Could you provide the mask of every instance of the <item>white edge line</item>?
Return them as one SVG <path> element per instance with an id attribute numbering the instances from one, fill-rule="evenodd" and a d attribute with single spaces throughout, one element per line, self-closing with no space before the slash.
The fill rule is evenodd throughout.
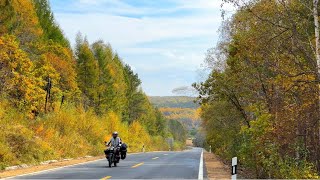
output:
<path id="1" fill-rule="evenodd" d="M 4 178 L 0 178 L 1 179 L 5 180 L 8 179 L 13 179 L 18 177 L 31 175 L 40 174 L 44 172 L 48 172 L 57 170 L 69 167 L 80 165 L 93 162 L 104 160 L 106 158 L 102 158 L 100 159 L 89 161 L 84 162 L 75 164 L 68 165 L 55 168 L 48 169 L 40 171 L 33 172 L 29 173 L 23 174 L 18 175 Z M 128 153 L 128 155 L 142 154 L 144 153 Z"/>
<path id="2" fill-rule="evenodd" d="M 202 150 L 200 158 L 199 171 L 198 177 L 198 180 L 203 180 L 203 148 Z"/>

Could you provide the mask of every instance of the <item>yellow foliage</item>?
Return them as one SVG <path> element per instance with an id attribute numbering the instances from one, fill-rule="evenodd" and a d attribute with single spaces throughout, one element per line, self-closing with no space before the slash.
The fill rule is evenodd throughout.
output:
<path id="1" fill-rule="evenodd" d="M 169 108 L 159 108 L 160 111 L 164 114 L 167 119 L 190 119 L 194 121 L 198 121 L 200 120 L 200 116 L 201 110 L 200 108 L 196 109 L 188 108 L 171 108 L 167 107 Z"/>
<path id="2" fill-rule="evenodd" d="M 200 119 L 201 117 L 202 110 L 201 107 L 197 109 L 196 110 L 194 115 L 194 119 Z"/>
<path id="3" fill-rule="evenodd" d="M 43 32 L 40 26 L 33 4 L 31 0 L 13 0 L 9 1 L 1 0 L 0 3 L 0 20 L 2 23 L 0 27 L 0 36 L 6 34 L 12 34 L 16 35 L 21 43 L 24 44 L 31 42 L 38 39 L 42 36 Z"/>
<path id="4" fill-rule="evenodd" d="M 129 128 L 130 130 L 130 139 L 129 150 L 136 149 L 142 149 L 143 144 L 144 145 L 147 146 L 151 146 L 150 141 L 151 143 L 151 139 L 150 137 L 146 131 L 141 125 L 139 122 L 133 122 Z"/>
<path id="5" fill-rule="evenodd" d="M 78 89 L 76 81 L 76 72 L 74 71 L 75 61 L 71 50 L 56 43 L 50 42 L 48 44 L 44 44 L 39 42 L 34 45 L 36 49 L 38 49 L 43 56 L 43 58 L 47 60 L 48 63 L 55 69 L 56 73 L 60 74 L 59 84 L 58 84 L 62 90 L 67 91 L 75 91 Z"/>
<path id="6" fill-rule="evenodd" d="M 3 87 L 0 87 L 0 93 L 5 93 L 12 98 L 12 103 L 17 106 L 21 108 L 27 108 L 30 110 L 35 110 L 39 109 L 42 103 L 41 101 L 44 99 L 44 91 L 40 88 L 41 86 L 40 81 L 33 74 L 33 70 L 34 66 L 32 62 L 28 57 L 26 53 L 19 48 L 19 44 L 16 40 L 14 36 L 5 35 L 5 36 L 0 37 L 1 41 L 5 43 L 0 44 L 0 62 L 2 63 L 2 67 L 0 71 L 0 81 L 3 82 Z"/>
<path id="7" fill-rule="evenodd" d="M 19 22 L 20 26 L 16 33 L 19 35 L 24 36 L 30 36 L 33 38 L 37 38 L 43 34 L 42 30 L 40 27 L 32 2 L 28 0 L 12 0 L 11 4 L 14 10 L 14 12 L 17 12 L 17 21 Z M 26 38 L 28 37 L 23 37 Z"/>
<path id="8" fill-rule="evenodd" d="M 112 132 L 117 131 L 121 137 L 122 141 L 128 145 L 128 151 L 130 152 L 134 152 L 141 151 L 144 144 L 144 147 L 145 145 L 147 151 L 158 150 L 167 150 L 168 146 L 164 138 L 160 136 L 154 137 L 150 136 L 146 130 L 138 121 L 134 121 L 131 125 L 127 125 L 127 124 L 121 122 L 120 118 L 117 114 L 113 112 L 109 112 L 105 117 L 106 117 L 105 132 L 104 139 L 105 141 L 109 141 L 111 137 Z"/>
<path id="9" fill-rule="evenodd" d="M 107 114 L 107 118 L 109 121 L 107 125 L 107 134 L 111 135 L 113 131 L 117 131 L 115 130 L 119 131 L 120 122 L 120 118 L 119 117 L 116 113 L 112 112 L 110 112 Z"/>

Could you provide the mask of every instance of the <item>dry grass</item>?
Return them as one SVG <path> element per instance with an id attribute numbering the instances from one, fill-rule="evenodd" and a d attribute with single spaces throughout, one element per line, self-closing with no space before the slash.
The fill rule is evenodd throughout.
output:
<path id="1" fill-rule="evenodd" d="M 210 180 L 217 179 L 229 179 L 231 178 L 230 171 L 226 165 L 221 161 L 213 154 L 211 153 L 205 152 L 204 154 L 205 164 L 207 169 L 208 177 Z"/>

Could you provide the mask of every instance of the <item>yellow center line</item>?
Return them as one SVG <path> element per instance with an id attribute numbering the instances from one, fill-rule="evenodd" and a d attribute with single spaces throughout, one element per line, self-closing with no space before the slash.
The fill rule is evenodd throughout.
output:
<path id="1" fill-rule="evenodd" d="M 160 158 L 158 157 L 153 157 L 155 158 L 151 158 L 154 160 Z"/>
<path id="2" fill-rule="evenodd" d="M 134 168 L 138 167 L 144 164 L 144 162 L 137 164 L 131 167 Z"/>
<path id="3" fill-rule="evenodd" d="M 106 177 L 99 179 L 102 180 L 106 180 L 111 178 L 113 176 L 106 176 Z"/>

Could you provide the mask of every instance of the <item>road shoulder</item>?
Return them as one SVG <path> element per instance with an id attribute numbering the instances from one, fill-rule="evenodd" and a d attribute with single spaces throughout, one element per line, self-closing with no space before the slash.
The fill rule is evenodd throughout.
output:
<path id="1" fill-rule="evenodd" d="M 104 158 L 104 156 L 100 156 L 96 157 L 87 157 L 65 161 L 61 161 L 53 163 L 42 165 L 37 165 L 19 169 L 3 171 L 0 171 L 0 179 L 10 177 L 22 175 L 32 173 L 37 173 L 35 172 L 50 170 L 67 166 L 69 166 L 84 163 L 92 161 L 99 160 Z"/>
<path id="2" fill-rule="evenodd" d="M 218 159 L 218 157 L 213 154 L 208 152 L 204 152 L 204 154 L 205 166 L 207 171 L 207 175 L 208 179 L 212 180 L 215 179 L 230 179 L 231 177 L 228 167 L 222 162 Z"/>

